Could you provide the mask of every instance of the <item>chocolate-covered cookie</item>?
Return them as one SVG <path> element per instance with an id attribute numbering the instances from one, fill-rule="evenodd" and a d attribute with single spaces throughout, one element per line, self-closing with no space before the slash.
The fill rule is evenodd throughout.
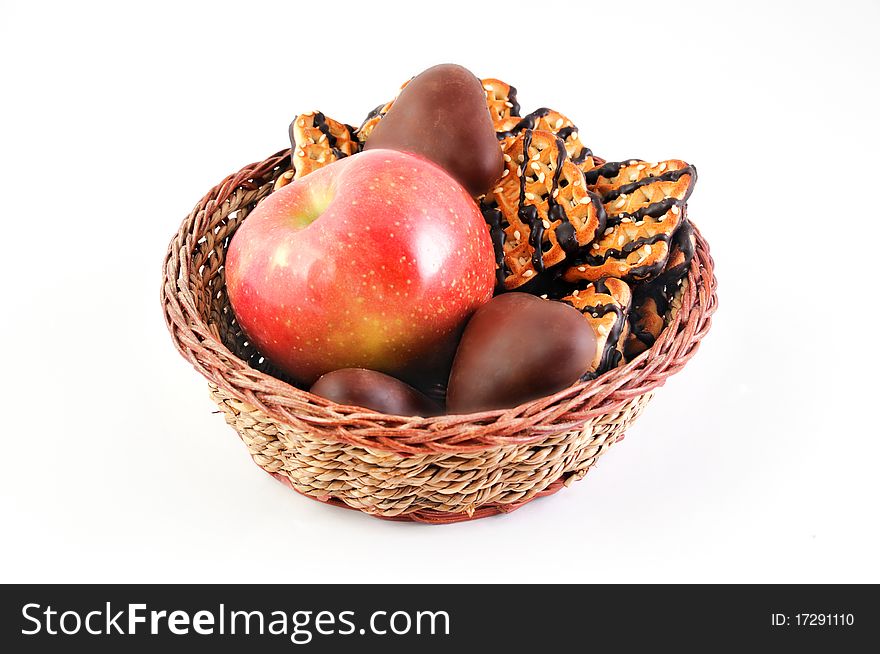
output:
<path id="1" fill-rule="evenodd" d="M 355 131 L 353 127 L 327 117 L 321 111 L 298 115 L 291 123 L 289 129 L 289 136 L 291 144 L 291 161 L 295 173 L 293 178 L 298 179 L 318 168 L 325 166 L 341 158 L 357 153 L 360 149 L 360 144 L 354 135 Z"/>
<path id="2" fill-rule="evenodd" d="M 597 352 L 584 378 L 593 378 L 623 363 L 623 347 L 628 335 L 629 326 L 627 320 L 632 298 L 629 286 L 621 280 L 614 278 L 608 278 L 588 284 L 585 288 L 576 290 L 561 300 L 579 310 L 595 332 L 597 340 Z"/>
<path id="3" fill-rule="evenodd" d="M 360 368 L 346 368 L 327 373 L 319 378 L 310 389 L 311 393 L 324 397 L 340 404 L 363 407 L 387 414 L 409 416 L 432 416 L 442 413 L 440 406 L 414 388 L 395 378 L 377 371 Z"/>
<path id="4" fill-rule="evenodd" d="M 364 150 L 385 148 L 418 154 L 435 162 L 457 179 L 474 197 L 483 195 L 500 176 L 502 169 L 501 147 L 498 143 L 487 105 L 486 97 L 481 81 L 465 68 L 451 64 L 442 64 L 429 69 L 414 78 L 406 85 L 385 115 L 373 128 L 364 145 Z"/>
<path id="5" fill-rule="evenodd" d="M 685 204 L 692 191 L 696 178 L 696 169 L 682 160 L 671 160 L 652 164 L 637 160 L 606 163 L 587 172 L 585 176 L 588 186 L 601 196 L 607 218 L 604 232 L 588 249 L 579 254 L 565 272 L 564 279 L 569 282 L 584 280 L 593 281 L 607 277 L 617 277 L 632 282 L 650 278 L 661 272 L 666 264 L 670 250 L 669 240 L 682 221 Z"/>
<path id="6" fill-rule="evenodd" d="M 493 78 L 486 78 L 481 81 L 486 97 L 486 101 L 494 127 L 497 132 L 504 132 L 512 129 L 520 120 L 520 106 L 517 100 L 517 92 L 516 88 L 500 80 Z"/>
<path id="7" fill-rule="evenodd" d="M 591 150 L 581 142 L 578 128 L 565 115 L 546 107 L 542 107 L 520 118 L 512 124 L 510 119 L 502 124 L 496 123 L 496 135 L 501 141 L 503 147 L 526 130 L 537 130 L 548 131 L 562 139 L 569 160 L 584 171 L 592 169 L 595 165 Z M 499 130 L 502 126 L 508 129 Z"/>
<path id="8" fill-rule="evenodd" d="M 529 294 L 512 292 L 497 296 L 477 310 L 466 326 L 454 360 L 447 393 L 447 409 L 449 413 L 467 413 L 512 407 L 565 389 L 590 370 L 597 351 L 596 334 L 578 310 L 566 304 L 543 299 Z"/>
<path id="9" fill-rule="evenodd" d="M 634 302 L 629 320 L 630 324 L 630 332 L 625 343 L 624 352 L 627 359 L 631 360 L 654 345 L 665 326 L 664 316 L 666 305 L 662 294 L 651 292 L 644 292 L 639 294 Z"/>
<path id="10" fill-rule="evenodd" d="M 664 269 L 655 279 L 637 285 L 634 290 L 633 306 L 629 316 L 630 331 L 625 344 L 625 357 L 631 360 L 652 346 L 674 314 L 674 300 L 680 289 L 695 254 L 696 243 L 693 229 L 689 222 L 685 219 L 673 236 L 671 253 Z"/>
<path id="11" fill-rule="evenodd" d="M 693 228 L 686 217 L 687 211 L 686 206 L 683 210 L 683 221 L 671 238 L 671 249 L 669 257 L 663 271 L 651 283 L 664 289 L 668 300 L 674 295 L 688 271 L 695 254 L 696 242 Z"/>
<path id="12" fill-rule="evenodd" d="M 604 226 L 605 213 L 598 196 L 588 190 L 582 171 L 569 160 L 563 140 L 552 132 L 526 129 L 515 138 L 507 140 L 503 155 L 505 166 L 501 179 L 482 202 L 483 215 L 489 224 L 495 248 L 499 284 L 509 290 L 525 285 L 546 269 L 574 256 L 590 244 Z"/>

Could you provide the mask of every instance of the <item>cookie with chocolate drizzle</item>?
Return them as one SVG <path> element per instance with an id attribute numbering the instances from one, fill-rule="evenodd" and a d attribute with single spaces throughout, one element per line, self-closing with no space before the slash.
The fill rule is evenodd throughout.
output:
<path id="1" fill-rule="evenodd" d="M 670 250 L 670 239 L 682 221 L 685 204 L 692 191 L 697 175 L 694 167 L 681 160 L 670 160 L 652 164 L 637 159 L 618 162 L 610 162 L 594 168 L 585 174 L 588 187 L 600 195 L 607 215 L 607 222 L 603 234 L 588 250 L 578 255 L 562 276 L 567 282 L 592 281 L 611 276 L 633 281 L 649 279 L 661 272 L 667 263 Z"/>
<path id="2" fill-rule="evenodd" d="M 595 166 L 591 150 L 580 141 L 579 131 L 572 121 L 559 112 L 546 107 L 542 107 L 524 116 L 520 116 L 520 106 L 516 98 L 517 91 L 515 87 L 495 78 L 482 79 L 490 112 L 498 139 L 502 142 L 502 148 L 507 147 L 508 143 L 526 130 L 541 130 L 550 132 L 558 136 L 563 140 L 569 159 L 583 170 L 587 171 Z"/>
<path id="3" fill-rule="evenodd" d="M 672 239 L 672 250 L 664 270 L 654 280 L 635 286 L 632 310 L 629 317 L 630 332 L 627 338 L 624 351 L 627 359 L 631 360 L 654 345 L 661 332 L 674 315 L 676 297 L 680 292 L 694 256 L 696 243 L 692 227 L 685 218 Z"/>
<path id="4" fill-rule="evenodd" d="M 486 95 L 487 103 L 496 133 L 511 130 L 520 120 L 520 106 L 517 100 L 517 92 L 516 88 L 500 80 L 491 78 L 481 80 Z"/>
<path id="5" fill-rule="evenodd" d="M 527 129 L 509 141 L 503 154 L 505 167 L 498 185 L 485 196 L 482 203 L 484 216 L 489 224 L 496 250 L 499 283 L 509 290 L 522 286 L 544 270 L 576 255 L 591 243 L 604 226 L 605 214 L 598 196 L 588 190 L 582 171 L 569 160 L 562 139 L 548 131 Z"/>
<path id="6" fill-rule="evenodd" d="M 624 353 L 627 360 L 631 360 L 654 345 L 665 325 L 664 313 L 661 295 L 650 292 L 644 292 L 637 295 L 629 317 L 630 331 L 624 344 Z"/>
<path id="7" fill-rule="evenodd" d="M 559 300 L 581 311 L 585 318 L 593 328 L 597 338 L 597 350 L 595 358 L 590 369 L 581 379 L 592 379 L 624 362 L 623 346 L 627 339 L 629 330 L 628 316 L 632 300 L 632 294 L 629 286 L 620 279 L 606 278 L 587 284 L 583 289 L 575 291 Z"/>
<path id="8" fill-rule="evenodd" d="M 359 142 L 363 144 L 372 132 L 375 127 L 385 115 L 394 101 L 390 101 L 379 105 L 370 111 L 356 131 L 356 135 Z"/>
<path id="9" fill-rule="evenodd" d="M 680 226 L 673 235 L 671 242 L 671 252 L 666 265 L 658 277 L 650 283 L 663 288 L 667 291 L 668 299 L 675 295 L 689 269 L 695 254 L 696 242 L 693 228 L 687 218 L 687 207 L 685 206 L 682 213 L 683 218 Z"/>
<path id="10" fill-rule="evenodd" d="M 550 132 L 558 136 L 564 142 L 567 155 L 570 160 L 584 171 L 589 170 L 596 166 L 591 150 L 580 141 L 579 130 L 566 116 L 552 109 L 542 107 L 513 122 L 509 120 L 504 123 L 496 123 L 496 135 L 502 143 L 502 147 L 526 130 L 542 130 Z"/>
<path id="11" fill-rule="evenodd" d="M 293 179 L 298 179 L 317 169 L 329 164 L 341 158 L 360 152 L 360 144 L 355 136 L 355 129 L 351 126 L 326 117 L 321 111 L 298 115 L 290 125 L 289 134 L 291 145 L 291 159 L 294 170 Z"/>

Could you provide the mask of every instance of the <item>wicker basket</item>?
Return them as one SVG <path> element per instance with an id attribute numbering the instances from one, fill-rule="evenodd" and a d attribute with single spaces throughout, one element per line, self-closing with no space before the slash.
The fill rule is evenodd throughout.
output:
<path id="1" fill-rule="evenodd" d="M 602 454 L 618 441 L 668 376 L 680 370 L 696 351 L 716 307 L 716 282 L 707 244 L 696 229 L 697 251 L 680 297 L 680 309 L 651 349 L 631 362 L 589 382 L 580 383 L 554 395 L 508 410 L 424 418 L 392 416 L 336 404 L 286 383 L 245 339 L 230 310 L 224 284 L 224 255 L 233 232 L 255 205 L 272 191 L 274 180 L 289 168 L 289 150 L 285 150 L 229 176 L 208 192 L 183 222 L 165 257 L 161 295 L 166 322 L 177 350 L 208 380 L 212 398 L 243 440 L 256 464 L 300 493 L 323 502 L 360 510 L 381 518 L 439 523 L 466 520 L 512 511 L 532 499 L 553 493 L 583 476 Z"/>

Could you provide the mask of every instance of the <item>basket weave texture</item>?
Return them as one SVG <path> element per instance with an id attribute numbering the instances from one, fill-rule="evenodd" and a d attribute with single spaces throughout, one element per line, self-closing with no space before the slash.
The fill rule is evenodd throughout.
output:
<path id="1" fill-rule="evenodd" d="M 696 254 L 676 302 L 680 308 L 654 345 L 634 360 L 591 381 L 579 383 L 551 396 L 508 410 L 427 418 L 393 416 L 336 404 L 300 389 L 287 381 L 249 343 L 234 319 L 225 290 L 223 265 L 227 245 L 236 228 L 289 167 L 289 150 L 283 150 L 224 179 L 204 196 L 181 225 L 165 256 L 161 297 L 165 320 L 176 348 L 208 380 L 212 398 L 244 442 L 257 465 L 306 496 L 389 519 L 444 523 L 508 512 L 537 497 L 547 495 L 583 477 L 600 456 L 619 440 L 667 377 L 679 371 L 695 353 L 717 307 L 716 282 L 708 246 L 696 228 Z"/>

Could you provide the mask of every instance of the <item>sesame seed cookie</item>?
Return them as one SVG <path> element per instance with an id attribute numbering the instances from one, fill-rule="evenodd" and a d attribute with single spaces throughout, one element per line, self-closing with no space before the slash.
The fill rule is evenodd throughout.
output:
<path id="1" fill-rule="evenodd" d="M 630 314 L 630 332 L 625 345 L 625 356 L 630 360 L 651 347 L 674 315 L 676 297 L 680 292 L 687 273 L 694 256 L 696 243 L 692 227 L 689 222 L 685 219 L 672 237 L 672 250 L 665 268 L 655 279 L 639 285 L 634 288 L 633 306 Z"/>
<path id="2" fill-rule="evenodd" d="M 597 352 L 590 370 L 582 379 L 591 379 L 619 365 L 624 361 L 623 346 L 628 337 L 629 325 L 627 318 L 632 301 L 632 295 L 629 285 L 615 277 L 593 281 L 583 289 L 574 291 L 560 300 L 581 311 L 593 328 L 597 338 Z"/>
<path id="3" fill-rule="evenodd" d="M 563 140 L 568 158 L 585 172 L 595 167 L 592 151 L 581 142 L 578 128 L 564 115 L 554 110 L 542 107 L 521 118 L 506 129 L 500 131 L 497 127 L 506 126 L 509 122 L 500 125 L 496 122 L 496 135 L 501 141 L 504 148 L 509 141 L 528 129 L 548 131 L 558 136 Z"/>
<path id="4" fill-rule="evenodd" d="M 638 160 L 606 163 L 589 171 L 584 175 L 589 188 L 600 196 L 607 216 L 606 226 L 597 241 L 565 271 L 563 277 L 567 282 L 590 281 L 612 276 L 632 282 L 650 278 L 662 271 L 668 260 L 670 249 L 669 241 L 682 221 L 685 204 L 693 188 L 697 175 L 694 167 L 681 160 L 671 160 L 653 164 Z"/>
<path id="5" fill-rule="evenodd" d="M 289 134 L 291 145 L 291 158 L 294 171 L 292 175 L 283 175 L 278 181 L 285 180 L 283 184 L 276 183 L 276 188 L 284 185 L 292 179 L 298 179 L 313 171 L 341 158 L 360 152 L 360 144 L 355 137 L 355 131 L 353 127 L 326 117 L 321 111 L 298 115 L 290 125 Z"/>
<path id="6" fill-rule="evenodd" d="M 482 201 L 482 210 L 492 233 L 496 249 L 499 282 L 507 291 L 524 285 L 547 268 L 557 265 L 587 247 L 602 230 L 605 222 L 604 210 L 597 195 L 588 190 L 584 176 L 580 169 L 568 159 L 564 141 L 549 131 L 527 129 L 508 141 L 503 153 L 504 167 L 501 179 Z"/>

